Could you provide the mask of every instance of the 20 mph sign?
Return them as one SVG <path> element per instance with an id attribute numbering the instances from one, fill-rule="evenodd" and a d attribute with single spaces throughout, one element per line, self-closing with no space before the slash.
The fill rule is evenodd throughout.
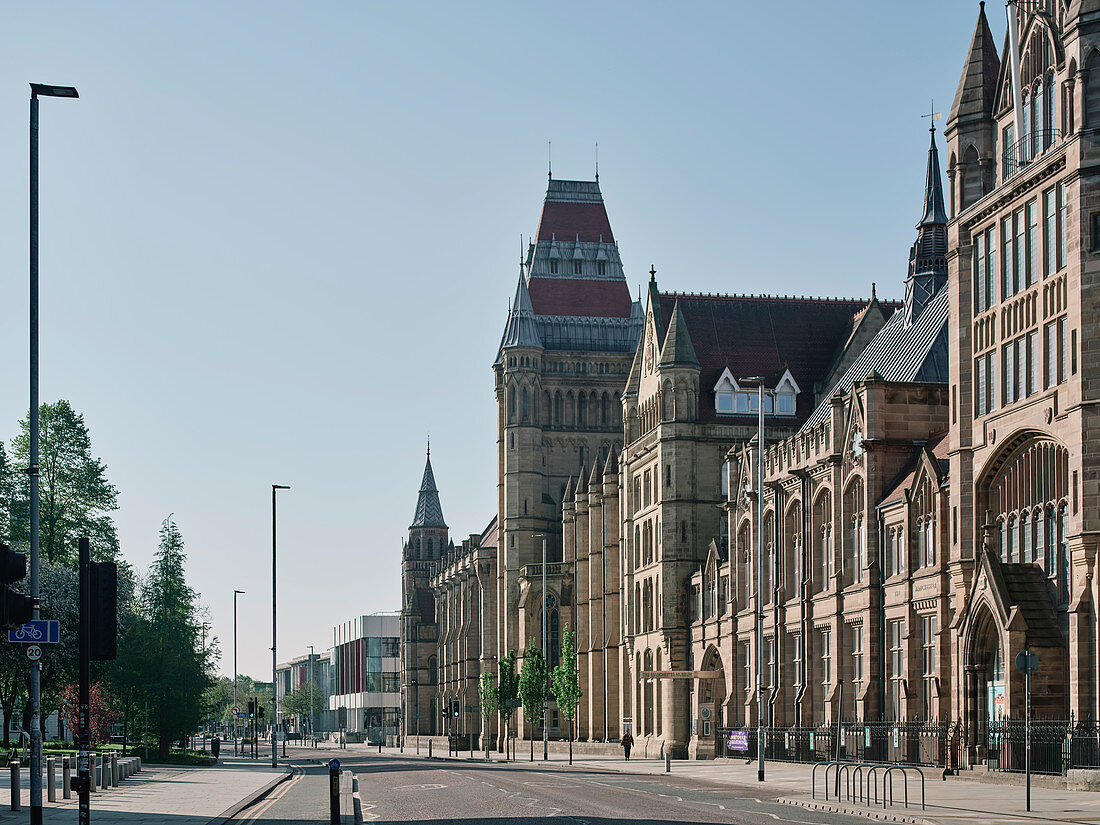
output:
<path id="1" fill-rule="evenodd" d="M 43 650 L 41 646 L 36 644 L 28 644 L 24 650 L 26 658 L 31 662 L 37 662 L 42 658 Z"/>

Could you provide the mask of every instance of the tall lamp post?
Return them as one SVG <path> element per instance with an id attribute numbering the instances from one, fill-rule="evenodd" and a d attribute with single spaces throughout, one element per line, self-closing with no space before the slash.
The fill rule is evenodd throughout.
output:
<path id="1" fill-rule="evenodd" d="M 313 668 L 314 646 L 309 645 L 309 671 L 310 691 L 309 724 L 310 734 L 312 739 L 314 735 L 314 697 Z"/>
<path id="2" fill-rule="evenodd" d="M 547 689 L 549 685 L 549 664 L 547 613 L 547 534 L 536 534 L 536 538 L 542 537 L 542 557 L 541 576 L 542 596 L 541 600 L 542 626 L 541 640 L 542 644 L 542 654 L 546 663 L 547 681 Z M 544 752 L 544 761 L 548 760 L 548 697 L 548 690 L 543 703 L 542 721 Z"/>
<path id="3" fill-rule="evenodd" d="M 237 596 L 240 594 L 245 594 L 245 591 L 235 589 L 233 592 L 233 604 L 234 608 L 233 621 L 234 646 L 233 655 L 233 669 L 234 673 L 233 682 L 233 702 L 234 712 L 233 721 L 234 743 L 234 755 L 237 755 L 238 743 L 237 718 L 236 714 L 238 705 L 237 700 L 237 683 L 238 679 L 237 668 Z"/>
<path id="4" fill-rule="evenodd" d="M 276 575 L 277 544 L 276 539 L 276 494 L 278 490 L 291 489 L 286 485 L 272 484 L 272 584 L 272 682 L 271 749 L 272 767 L 277 767 L 277 710 L 276 687 Z"/>
<path id="5" fill-rule="evenodd" d="M 755 609 L 756 627 L 757 679 L 758 727 L 757 745 L 758 749 L 758 781 L 765 782 L 764 743 L 765 686 L 763 668 L 763 575 L 764 553 L 763 518 L 764 502 L 763 494 L 764 404 L 765 387 L 762 375 L 741 379 L 741 383 L 756 383 L 758 390 L 758 420 L 757 489 L 756 493 L 757 507 L 757 542 L 756 575 L 757 592 Z"/>
<path id="6" fill-rule="evenodd" d="M 40 592 L 39 569 L 39 522 L 40 514 L 39 491 L 39 243 L 39 97 L 78 98 L 78 91 L 73 87 L 31 83 L 30 114 L 30 200 L 29 243 L 30 319 L 29 361 L 30 371 L 29 385 L 30 462 L 27 472 L 30 478 L 30 557 L 29 586 L 34 620 L 40 619 L 39 596 Z M 41 663 L 36 661 L 30 665 L 31 754 L 30 765 L 30 825 L 40 825 L 43 821 L 41 764 L 42 746 L 40 725 Z"/>

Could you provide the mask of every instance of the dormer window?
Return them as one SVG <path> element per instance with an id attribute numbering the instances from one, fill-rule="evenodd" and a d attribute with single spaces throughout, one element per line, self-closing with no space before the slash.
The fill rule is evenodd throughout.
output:
<path id="1" fill-rule="evenodd" d="M 755 389 L 740 389 L 727 367 L 715 387 L 715 411 L 720 414 L 758 414 L 760 399 L 759 391 Z M 795 416 L 797 407 L 796 398 L 800 390 L 789 371 L 785 371 L 776 388 L 772 390 L 765 388 L 764 397 L 764 412 L 769 415 L 786 416 Z"/>
<path id="2" fill-rule="evenodd" d="M 597 274 L 600 276 L 606 276 L 606 262 L 601 260 L 597 262 Z"/>
<path id="3" fill-rule="evenodd" d="M 550 274 L 558 274 L 558 259 L 554 258 L 550 258 Z"/>
<path id="4" fill-rule="evenodd" d="M 582 274 L 582 264 L 581 260 L 574 260 L 573 265 L 573 274 L 578 276 Z"/>
<path id="5" fill-rule="evenodd" d="M 739 388 L 728 368 L 723 371 L 718 383 L 714 386 L 715 398 L 715 409 L 717 413 L 732 414 L 736 412 L 735 401 Z"/>

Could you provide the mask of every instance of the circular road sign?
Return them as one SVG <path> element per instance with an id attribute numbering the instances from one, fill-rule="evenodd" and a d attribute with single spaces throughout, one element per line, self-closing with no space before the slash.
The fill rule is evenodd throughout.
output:
<path id="1" fill-rule="evenodd" d="M 1015 656 L 1015 664 L 1018 670 L 1025 675 L 1036 672 L 1038 665 L 1038 659 L 1036 653 L 1031 650 L 1022 650 Z"/>
<path id="2" fill-rule="evenodd" d="M 240 712 L 240 710 L 239 706 L 233 706 L 232 711 L 235 715 L 236 714 Z"/>
<path id="3" fill-rule="evenodd" d="M 25 657 L 31 662 L 38 662 L 42 657 L 43 651 L 41 646 L 36 644 L 30 644 L 25 647 Z"/>

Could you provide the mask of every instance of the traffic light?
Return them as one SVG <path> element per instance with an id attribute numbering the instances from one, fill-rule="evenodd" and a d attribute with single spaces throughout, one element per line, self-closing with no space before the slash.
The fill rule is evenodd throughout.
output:
<path id="1" fill-rule="evenodd" d="M 117 565 L 109 562 L 90 562 L 91 583 L 90 659 L 95 661 L 114 660 L 117 655 Z"/>
<path id="2" fill-rule="evenodd" d="M 264 706 L 257 701 L 258 708 L 257 712 L 257 716 L 259 720 L 263 720 L 265 715 Z"/>
<path id="3" fill-rule="evenodd" d="M 9 546 L 0 544 L 0 627 L 11 629 L 19 628 L 33 617 L 32 599 L 28 596 L 14 591 L 10 586 L 27 577 L 27 566 L 25 554 L 13 551 Z"/>
<path id="4" fill-rule="evenodd" d="M 458 718 L 460 714 L 460 704 L 458 700 L 452 700 L 452 714 L 454 718 Z"/>
<path id="5" fill-rule="evenodd" d="M 248 717 L 251 721 L 256 718 L 256 699 L 248 699 Z"/>

